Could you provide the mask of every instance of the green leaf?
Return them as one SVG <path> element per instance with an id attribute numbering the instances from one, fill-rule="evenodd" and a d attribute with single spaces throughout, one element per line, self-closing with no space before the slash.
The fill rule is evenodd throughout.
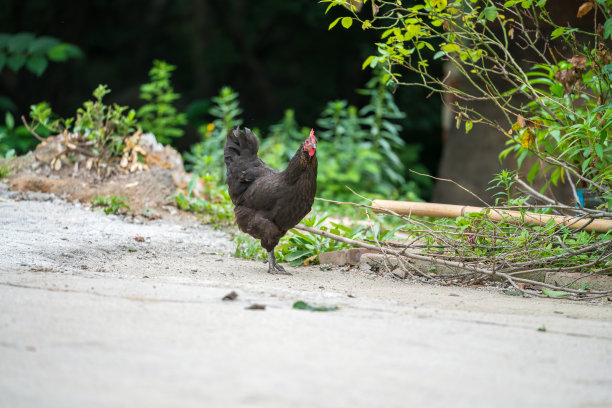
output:
<path id="1" fill-rule="evenodd" d="M 610 19 L 607 19 L 604 25 L 603 31 L 603 35 L 604 39 L 608 39 L 612 37 L 612 18 L 608 18 Z"/>
<path id="2" fill-rule="evenodd" d="M 191 196 L 196 185 L 198 181 L 198 177 L 196 176 L 194 176 L 189 182 L 188 184 L 187 195 L 189 197 Z"/>
<path id="3" fill-rule="evenodd" d="M 564 34 L 565 30 L 565 28 L 563 27 L 557 27 L 551 34 L 551 39 L 555 39 L 560 36 Z"/>
<path id="4" fill-rule="evenodd" d="M 473 122 L 471 121 L 466 121 L 465 124 L 465 130 L 466 134 L 471 130 L 473 126 Z"/>
<path id="5" fill-rule="evenodd" d="M 12 36 L 8 41 L 8 50 L 13 53 L 26 51 L 35 37 L 32 33 L 20 33 Z"/>
<path id="6" fill-rule="evenodd" d="M 26 67 L 32 72 L 38 76 L 41 76 L 43 72 L 44 72 L 48 65 L 48 61 L 44 56 L 36 55 L 31 57 L 27 60 Z"/>
<path id="7" fill-rule="evenodd" d="M 27 56 L 24 54 L 17 54 L 9 57 L 7 61 L 7 65 L 15 72 L 16 72 L 25 64 L 27 60 Z"/>
<path id="8" fill-rule="evenodd" d="M 343 17 L 339 17 L 337 18 L 328 26 L 328 30 L 331 30 L 342 18 Z"/>
<path id="9" fill-rule="evenodd" d="M 310 250 L 299 250 L 289 253 L 285 258 L 288 262 L 294 261 L 302 258 L 306 255 L 311 255 L 314 253 Z"/>
<path id="10" fill-rule="evenodd" d="M 498 16 L 498 12 L 495 6 L 488 6 L 490 7 L 486 7 L 483 11 L 483 13 L 486 19 L 490 21 L 494 21 L 497 16 Z"/>
<path id="11" fill-rule="evenodd" d="M 406 32 L 404 35 L 404 41 L 408 41 L 410 40 L 419 34 L 421 30 L 419 25 L 410 25 L 406 27 Z"/>
<path id="12" fill-rule="evenodd" d="M 8 46 L 8 43 L 10 39 L 12 36 L 8 34 L 4 33 L 0 33 L 0 49 L 9 47 Z"/>
<path id="13" fill-rule="evenodd" d="M 436 60 L 443 56 L 444 54 L 445 56 L 445 52 L 443 51 L 439 51 L 434 54 L 433 59 Z"/>
<path id="14" fill-rule="evenodd" d="M 545 287 L 541 287 L 543 288 L 541 289 L 543 294 L 550 297 L 557 298 L 568 296 L 570 294 L 567 292 L 561 291 L 557 291 L 549 289 Z"/>
<path id="15" fill-rule="evenodd" d="M 594 146 L 594 148 L 598 157 L 602 160 L 603 160 L 603 148 L 601 144 L 597 143 Z"/>
<path id="16" fill-rule="evenodd" d="M 447 52 L 447 53 L 459 51 L 460 50 L 460 46 L 456 44 L 452 43 L 454 44 L 443 44 L 445 45 L 441 46 L 441 50 Z"/>
<path id="17" fill-rule="evenodd" d="M 554 84 L 550 86 L 550 91 L 555 95 L 558 97 L 562 97 L 563 95 L 564 89 L 562 85 L 558 83 L 554 83 Z"/>
<path id="18" fill-rule="evenodd" d="M 539 171 L 539 165 L 537 161 L 532 165 L 532 166 L 527 176 L 527 182 L 530 184 L 532 184 L 535 178 Z"/>
<path id="19" fill-rule="evenodd" d="M 318 307 L 312 306 L 307 303 L 303 301 L 298 301 L 294 303 L 292 307 L 295 309 L 303 310 L 316 311 L 323 311 L 321 312 L 334 311 L 338 310 L 340 309 L 336 306 L 331 307 L 319 306 Z"/>
<path id="20" fill-rule="evenodd" d="M 60 43 L 60 41 L 53 37 L 45 36 L 37 38 L 30 43 L 28 50 L 29 54 L 45 54 L 54 47 Z"/>
<path id="21" fill-rule="evenodd" d="M 346 29 L 350 28 L 353 22 L 353 19 L 350 17 L 343 17 L 341 21 L 342 26 Z"/>
<path id="22" fill-rule="evenodd" d="M 70 58 L 81 58 L 83 55 L 82 51 L 77 46 L 70 44 L 66 43 L 62 43 L 55 46 L 48 51 L 47 55 L 50 60 L 60 62 L 65 61 Z"/>
<path id="23" fill-rule="evenodd" d="M 6 127 L 10 130 L 14 128 L 14 118 L 10 112 L 6 112 L 5 115 L 5 121 Z"/>
<path id="24" fill-rule="evenodd" d="M 366 66 L 367 66 L 373 61 L 375 57 L 374 56 L 370 56 L 363 62 L 362 66 L 362 70 L 366 68 Z"/>

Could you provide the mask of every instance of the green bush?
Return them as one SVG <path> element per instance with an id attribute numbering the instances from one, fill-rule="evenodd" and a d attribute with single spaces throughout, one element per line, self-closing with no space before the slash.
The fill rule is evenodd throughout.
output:
<path id="1" fill-rule="evenodd" d="M 79 48 L 73 44 L 65 43 L 54 37 L 46 36 L 38 37 L 30 33 L 18 33 L 14 34 L 0 33 L 0 74 L 6 66 L 16 73 L 24 67 L 29 71 L 40 77 L 47 68 L 49 61 L 58 62 L 66 61 L 71 58 L 81 58 L 83 54 Z M 14 116 L 9 111 L 15 111 L 16 107 L 10 98 L 0 95 L 0 109 L 6 110 L 4 124 L 0 126 L 0 157 L 9 157 L 24 154 L 35 146 L 37 142 L 25 126 L 16 124 Z M 42 131 L 40 136 L 44 137 L 48 136 L 48 132 Z"/>
<path id="2" fill-rule="evenodd" d="M 317 196 L 337 200 L 349 200 L 355 198 L 346 185 L 361 193 L 378 198 L 405 198 L 417 201 L 422 187 L 428 188 L 429 179 L 419 184 L 413 180 L 407 180 L 403 175 L 406 167 L 424 170 L 418 162 L 418 146 L 406 145 L 400 136 L 401 128 L 397 121 L 404 117 L 395 104 L 391 90 L 383 84 L 382 72 L 377 71 L 375 76 L 360 93 L 369 96 L 369 103 L 360 109 L 350 105 L 345 101 L 330 101 L 313 127 L 319 143 L 317 155 L 320 164 L 318 169 Z M 214 121 L 201 127 L 202 141 L 195 145 L 184 156 L 188 168 L 199 174 L 216 174 L 220 180 L 224 180 L 223 148 L 228 131 L 242 124 L 241 113 L 237 93 L 227 87 L 222 89 L 220 95 L 213 99 L 214 104 L 210 111 Z M 287 109 L 281 121 L 270 126 L 266 137 L 260 137 L 260 158 L 273 168 L 283 170 L 299 146 L 308 135 L 311 127 L 303 127 L 298 124 L 293 110 Z M 340 211 L 352 211 L 345 207 Z"/>
<path id="3" fill-rule="evenodd" d="M 408 86 L 416 85 L 448 97 L 447 107 L 456 114 L 457 127 L 464 125 L 467 133 L 477 123 L 488 125 L 509 137 L 509 148 L 502 153 L 503 158 L 511 152 L 516 153 L 519 167 L 527 156 L 535 156 L 537 160 L 526 177 L 532 182 L 538 172 L 545 177 L 545 183 L 569 182 L 574 187 L 589 189 L 612 203 L 612 145 L 610 141 L 611 125 L 612 70 L 610 41 L 612 34 L 611 1 L 603 0 L 576 5 L 577 18 L 582 19 L 580 25 L 571 26 L 564 20 L 554 21 L 549 11 L 557 4 L 546 0 L 472 1 L 468 0 L 400 2 L 372 0 L 372 13 L 367 7 L 360 11 L 344 0 L 323 0 L 329 3 L 327 10 L 337 6 L 346 6 L 344 12 L 350 15 L 335 19 L 329 26 L 349 28 L 358 22 L 363 30 L 380 30 L 380 40 L 376 42 L 377 54 L 367 57 L 361 66 L 385 70 L 384 83 Z M 430 61 L 441 59 L 447 64 L 449 74 L 442 78 L 430 69 Z M 499 108 L 500 115 L 489 115 L 477 108 L 484 101 Z M 511 48 L 516 44 L 530 60 L 524 62 Z M 416 81 L 405 81 L 402 69 L 418 76 Z M 447 80 L 452 72 L 464 81 Z"/>
<path id="4" fill-rule="evenodd" d="M 94 207 L 103 207 L 105 214 L 119 214 L 123 210 L 130 210 L 130 206 L 124 202 L 130 198 L 123 196 L 109 195 L 107 196 L 96 196 L 91 200 Z"/>
<path id="5" fill-rule="evenodd" d="M 225 179 L 225 171 L 223 157 L 223 150 L 227 133 L 231 130 L 241 125 L 242 121 L 238 116 L 243 112 L 239 105 L 238 94 L 229 87 L 223 87 L 220 92 L 219 96 L 212 99 L 214 104 L 209 111 L 214 118 L 212 122 L 200 127 L 199 131 L 202 137 L 202 141 L 192 146 L 189 152 L 184 153 L 185 161 L 189 170 L 194 172 L 199 175 L 210 174 L 217 176 L 220 183 L 223 183 Z"/>
<path id="6" fill-rule="evenodd" d="M 26 127 L 22 125 L 16 125 L 13 115 L 9 112 L 5 112 L 5 120 L 3 125 L 0 125 L 0 158 L 9 158 L 26 152 L 36 145 L 36 140 L 30 133 Z"/>
<path id="7" fill-rule="evenodd" d="M 0 33 L 0 73 L 5 66 L 16 72 L 24 67 L 37 76 L 41 76 L 46 69 L 49 61 L 62 62 L 72 58 L 81 58 L 83 55 L 79 47 L 72 44 L 61 42 L 58 38 L 47 36 L 43 36 L 37 37 L 31 33 L 24 32 L 15 34 Z"/>
<path id="8" fill-rule="evenodd" d="M 513 151 L 520 167 L 526 157 L 535 156 L 540 159 L 534 162 L 527 174 L 527 181 L 531 183 L 537 175 L 545 175 L 552 184 L 556 185 L 561 181 L 568 181 L 583 189 L 593 191 L 607 199 L 608 208 L 612 208 L 612 108 L 612 64 L 602 65 L 601 57 L 606 55 L 595 50 L 585 51 L 567 61 L 562 61 L 555 65 L 538 64 L 528 73 L 530 86 L 536 88 L 543 96 L 527 105 L 528 119 L 520 117 L 509 132 L 508 148 L 499 155 L 503 158 Z"/>
<path id="9" fill-rule="evenodd" d="M 93 92 L 94 100 L 84 102 L 82 107 L 78 108 L 74 117 L 64 119 L 60 118 L 56 119 L 49 105 L 45 102 L 31 106 L 30 116 L 34 122 L 32 127 L 35 131 L 39 126 L 46 129 L 53 134 L 66 131 L 76 135 L 75 143 L 85 142 L 91 144 L 91 152 L 97 157 L 103 160 L 107 160 L 111 157 L 121 155 L 124 147 L 123 141 L 125 137 L 134 132 L 137 126 L 135 111 L 125 106 L 114 105 L 106 105 L 103 101 L 104 96 L 111 92 L 106 85 L 99 85 Z"/>
<path id="10" fill-rule="evenodd" d="M 187 122 L 187 116 L 183 113 L 179 113 L 173 105 L 174 101 L 180 98 L 180 94 L 174 92 L 171 82 L 171 74 L 176 67 L 163 61 L 155 60 L 149 74 L 150 82 L 140 86 L 141 91 L 140 98 L 148 102 L 137 110 L 136 115 L 144 132 L 152 132 L 156 137 L 157 141 L 164 144 L 170 143 L 173 139 L 181 137 L 184 133 L 183 127 Z"/>
<path id="11" fill-rule="evenodd" d="M 233 207 L 232 203 L 225 187 L 219 185 L 218 180 L 212 175 L 205 175 L 202 179 L 206 187 L 207 199 L 195 195 L 194 190 L 198 180 L 197 176 L 193 177 L 190 181 L 186 192 L 179 192 L 170 196 L 169 199 L 174 199 L 176 204 L 179 209 L 197 214 L 202 214 L 207 215 L 206 222 L 218 225 L 224 225 L 229 223 L 233 218 Z"/>

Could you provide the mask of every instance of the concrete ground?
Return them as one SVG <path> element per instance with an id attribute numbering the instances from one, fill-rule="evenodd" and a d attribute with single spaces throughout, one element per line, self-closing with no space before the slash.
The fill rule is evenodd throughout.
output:
<path id="1" fill-rule="evenodd" d="M 606 301 L 587 304 L 558 300 L 517 298 L 486 289 L 440 287 L 393 280 L 361 271 L 323 270 L 317 267 L 290 268 L 293 277 L 268 276 L 266 264 L 229 258 L 232 245 L 225 234 L 207 227 L 155 221 L 141 224 L 87 210 L 43 195 L 31 195 L 19 202 L 20 195 L 0 189 L 0 407 L 407 407 L 411 406 L 458 407 L 612 407 L 612 304 Z M 295 301 L 341 308 L 333 312 L 310 312 L 291 308 Z M 239 294 L 235 301 L 220 300 L 232 290 Z M 251 304 L 265 304 L 265 310 L 246 310 Z"/>

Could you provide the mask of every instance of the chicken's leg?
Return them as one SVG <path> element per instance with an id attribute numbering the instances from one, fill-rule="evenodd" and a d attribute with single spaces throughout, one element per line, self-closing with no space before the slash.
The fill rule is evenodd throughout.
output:
<path id="1" fill-rule="evenodd" d="M 268 251 L 268 258 L 269 268 L 268 273 L 273 274 L 292 275 L 292 274 L 286 271 L 281 265 L 277 263 L 274 253 L 273 249 L 272 251 Z"/>

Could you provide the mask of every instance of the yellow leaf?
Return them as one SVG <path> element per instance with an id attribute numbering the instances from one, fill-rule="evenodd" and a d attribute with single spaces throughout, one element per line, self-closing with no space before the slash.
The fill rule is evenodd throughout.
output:
<path id="1" fill-rule="evenodd" d="M 525 148 L 527 148 L 531 147 L 531 146 L 535 140 L 535 133 L 529 128 L 528 128 L 522 133 L 521 138 L 521 146 Z"/>

